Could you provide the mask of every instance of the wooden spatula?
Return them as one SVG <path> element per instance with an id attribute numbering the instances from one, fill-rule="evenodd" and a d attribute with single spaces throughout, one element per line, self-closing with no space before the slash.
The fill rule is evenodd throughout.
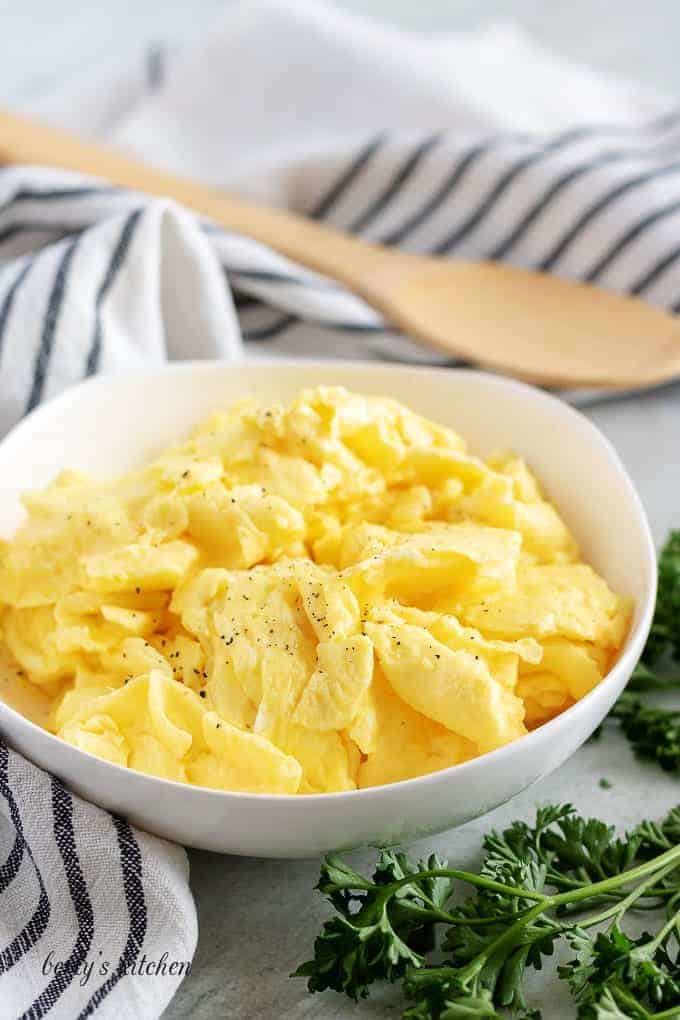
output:
<path id="1" fill-rule="evenodd" d="M 265 207 L 154 169 L 115 152 L 44 125 L 0 112 L 0 164 L 46 165 L 100 176 L 122 187 L 174 199 L 224 227 L 251 236 L 287 256 L 346 285 L 407 334 L 448 353 L 535 382 L 551 385 L 621 388 L 657 384 L 680 375 L 680 323 L 675 318 L 636 299 L 615 295 L 593 287 L 497 263 L 461 261 L 417 256 L 371 244 L 286 211 Z"/>

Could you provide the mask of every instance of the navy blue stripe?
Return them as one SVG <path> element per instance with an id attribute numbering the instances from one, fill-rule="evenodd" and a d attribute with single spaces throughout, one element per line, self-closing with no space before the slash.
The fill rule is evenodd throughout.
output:
<path id="1" fill-rule="evenodd" d="M 562 146 L 593 136 L 604 135 L 631 134 L 656 132 L 667 128 L 680 120 L 680 110 L 674 108 L 668 113 L 656 118 L 643 126 L 588 125 L 572 129 L 559 135 L 547 144 Z M 322 218 L 326 216 L 385 142 L 387 137 L 381 135 L 371 141 L 358 155 L 308 215 L 313 218 Z M 456 185 L 459 172 L 457 166 L 453 172 L 454 180 L 445 183 L 424 207 L 405 224 L 382 239 L 384 244 L 398 244 L 436 209 Z M 505 136 L 475 147 L 463 160 L 474 159 L 480 150 L 485 151 L 489 148 L 526 139 L 525 135 L 518 134 Z M 369 214 L 373 218 L 372 210 L 368 210 L 350 229 L 358 230 L 364 226 L 363 217 Z M 468 166 L 464 165 L 460 169 L 461 175 Z"/>
<path id="2" fill-rule="evenodd" d="M 38 189 L 30 187 L 21 187 L 11 195 L 9 199 L 0 206 L 0 215 L 12 207 L 16 202 L 33 201 L 47 203 L 69 199 L 82 199 L 94 196 L 114 194 L 120 192 L 119 188 L 112 185 L 87 185 L 56 188 Z"/>
<path id="3" fill-rule="evenodd" d="M 675 106 L 664 114 L 656 116 L 644 124 L 627 124 L 621 125 L 596 123 L 583 125 L 572 128 L 568 133 L 576 140 L 596 136 L 607 136 L 623 134 L 647 134 L 665 130 L 680 122 L 680 108 Z"/>
<path id="4" fill-rule="evenodd" d="M 0 353 L 2 350 L 5 330 L 10 317 L 16 295 L 20 287 L 33 265 L 33 259 L 29 258 L 25 263 L 11 284 L 6 293 L 0 309 Z"/>
<path id="5" fill-rule="evenodd" d="M 260 298 L 240 289 L 237 283 L 234 286 L 234 300 L 237 311 L 243 311 L 263 305 Z"/>
<path id="6" fill-rule="evenodd" d="M 569 169 L 554 180 L 544 191 L 536 203 L 527 211 L 506 236 L 489 251 L 486 257 L 491 260 L 500 260 L 507 257 L 509 251 L 529 229 L 557 196 L 576 180 L 604 166 L 632 159 L 649 159 L 655 156 L 670 155 L 676 144 L 664 144 L 652 150 L 641 153 L 637 150 L 623 149 L 612 150 L 600 154 L 596 157 Z"/>
<path id="7" fill-rule="evenodd" d="M 23 221 L 21 222 L 12 224 L 0 230 L 0 244 L 13 240 L 16 237 L 28 233 L 57 235 L 56 240 L 81 232 L 84 227 L 71 224 L 52 224 Z"/>
<path id="8" fill-rule="evenodd" d="M 401 243 L 439 208 L 455 189 L 459 183 L 475 163 L 490 150 L 501 145 L 506 144 L 506 140 L 497 139 L 480 143 L 468 150 L 458 159 L 450 173 L 425 203 L 398 228 L 393 230 L 380 238 L 381 243 L 388 245 L 397 245 Z"/>
<path id="9" fill-rule="evenodd" d="M 494 187 L 484 205 L 454 234 L 439 245 L 437 251 L 445 251 L 457 243 L 485 216 L 491 206 L 521 170 L 547 155 L 592 135 L 604 133 L 602 128 L 577 128 L 559 135 L 528 156 L 523 157 L 508 173 L 508 179 L 502 178 Z M 457 164 L 451 176 L 429 200 L 422 209 L 400 228 L 382 238 L 382 244 L 400 244 L 408 235 L 436 210 L 455 188 L 471 163 L 491 149 L 509 142 L 521 142 L 525 137 L 520 135 L 509 135 L 477 147 L 463 157 L 462 164 Z M 635 155 L 649 155 L 635 152 L 607 154 L 567 173 L 559 187 L 552 186 L 545 198 L 546 203 L 560 189 L 581 173 L 613 158 L 622 159 Z M 508 239 L 500 244 L 491 257 L 500 257 L 515 239 L 515 233 L 519 234 L 529 224 L 521 222 Z M 541 210 L 542 206 L 527 215 L 530 222 Z M 672 119 L 677 120 L 680 116 L 676 111 Z M 663 150 L 668 151 L 669 146 L 667 142 Z"/>
<path id="10" fill-rule="evenodd" d="M 594 265 L 582 279 L 587 282 L 594 282 L 622 253 L 628 247 L 651 227 L 663 219 L 680 211 L 680 200 L 677 200 L 661 208 L 653 211 L 632 225 Z"/>
<path id="11" fill-rule="evenodd" d="M 57 778 L 52 777 L 52 804 L 55 841 L 61 857 L 74 910 L 78 923 L 78 933 L 72 950 L 63 965 L 19 1020 L 41 1020 L 55 1005 L 73 981 L 89 954 L 94 936 L 94 917 L 92 905 L 79 860 L 73 822 L 73 801 L 70 793 Z"/>
<path id="12" fill-rule="evenodd" d="M 132 241 L 135 230 L 143 210 L 139 208 L 130 213 L 124 222 L 119 238 L 96 294 L 95 303 L 95 321 L 92 339 L 85 366 L 85 374 L 89 376 L 94 375 L 98 368 L 102 344 L 102 328 L 101 311 L 104 300 L 122 266 Z"/>
<path id="13" fill-rule="evenodd" d="M 628 288 L 628 292 L 633 295 L 640 295 L 652 285 L 674 262 L 680 258 L 680 245 L 673 248 L 665 255 L 654 264 Z"/>
<path id="14" fill-rule="evenodd" d="M 12 849 L 0 869 L 0 893 L 6 890 L 16 876 L 22 863 L 26 847 L 24 838 L 20 829 L 15 826 L 15 838 Z M 0 745 L 0 782 L 8 789 L 8 751 L 5 745 Z"/>
<path id="15" fill-rule="evenodd" d="M 457 358 L 431 358 L 410 357 L 406 354 L 401 353 L 384 349 L 378 345 L 373 345 L 372 350 L 384 360 L 393 363 L 409 365 L 417 367 L 458 367 L 471 365 L 473 363 Z"/>
<path id="16" fill-rule="evenodd" d="M 373 335 L 397 331 L 387 328 L 384 323 L 377 324 L 369 323 L 331 322 L 320 320 L 311 320 L 313 324 L 323 328 L 332 330 L 343 333 L 349 333 Z"/>
<path id="17" fill-rule="evenodd" d="M 299 286 L 316 290 L 342 292 L 341 288 L 331 280 L 308 280 L 289 274 L 262 270 L 244 269 L 223 265 L 228 276 L 234 275 L 244 280 L 250 280 L 258 282 Z"/>
<path id="18" fill-rule="evenodd" d="M 589 206 L 578 218 L 574 224 L 553 247 L 549 253 L 541 260 L 537 268 L 543 271 L 548 271 L 552 269 L 564 253 L 588 225 L 601 213 L 622 196 L 650 182 L 680 170 L 680 161 L 675 161 L 665 166 L 641 173 L 624 181 Z"/>
<path id="19" fill-rule="evenodd" d="M 42 876 L 33 856 L 30 845 L 26 841 L 19 809 L 9 783 L 8 771 L 9 761 L 9 753 L 6 745 L 0 742 L 0 796 L 4 797 L 9 809 L 12 824 L 25 852 L 33 865 L 39 889 L 38 902 L 31 918 L 23 929 L 0 953 L 0 974 L 5 973 L 18 963 L 23 957 L 40 939 L 47 927 L 50 919 L 51 909 L 50 903 Z"/>
<path id="20" fill-rule="evenodd" d="M 335 322 L 305 318 L 293 315 L 284 315 L 265 327 L 244 331 L 243 337 L 246 342 L 256 342 L 274 339 L 294 325 L 303 322 L 308 325 L 331 330 L 342 333 L 349 333 L 373 335 L 392 331 L 383 324 L 374 324 L 342 322 Z"/>
<path id="21" fill-rule="evenodd" d="M 509 251 L 529 229 L 554 199 L 574 181 L 588 173 L 598 168 L 609 161 L 608 155 L 603 155 L 591 161 L 570 169 L 550 184 L 533 207 L 529 209 L 503 240 L 498 243 L 486 256 L 491 260 L 500 260 L 506 257 Z"/>
<path id="22" fill-rule="evenodd" d="M 394 175 L 384 190 L 365 211 L 346 228 L 351 232 L 358 233 L 365 229 L 388 205 L 405 186 L 423 161 L 441 139 L 441 135 L 437 134 L 429 137 L 419 144 L 414 151 Z"/>
<path id="23" fill-rule="evenodd" d="M 15 839 L 11 850 L 4 862 L 0 867 L 0 893 L 4 892 L 11 884 L 18 873 L 23 860 L 25 848 L 24 841 L 20 835 L 15 829 Z"/>
<path id="24" fill-rule="evenodd" d="M 385 142 L 385 135 L 379 135 L 371 140 L 357 155 L 325 194 L 307 214 L 310 218 L 319 219 L 326 218 L 335 206 L 346 193 L 359 175 Z"/>
<path id="25" fill-rule="evenodd" d="M 520 158 L 500 176 L 480 203 L 468 216 L 461 225 L 454 230 L 433 249 L 433 254 L 445 254 L 459 245 L 480 223 L 490 212 L 515 180 L 520 176 L 523 171 L 532 167 L 574 142 L 576 132 L 568 132 L 559 136 L 539 149 Z"/>
<path id="26" fill-rule="evenodd" d="M 52 201 L 75 198 L 86 198 L 95 195 L 105 195 L 119 192 L 121 188 L 111 185 L 89 185 L 85 186 L 78 186 L 47 189 L 38 189 L 27 187 L 23 187 L 17 190 L 10 201 L 5 205 L 10 205 L 13 201 L 22 200 Z"/>
<path id="27" fill-rule="evenodd" d="M 299 318 L 293 315 L 286 315 L 278 318 L 268 326 L 257 328 L 244 332 L 244 340 L 248 342 L 258 342 L 272 339 L 293 325 L 300 321 Z"/>
<path id="28" fill-rule="evenodd" d="M 77 237 L 67 245 L 58 266 L 53 285 L 48 300 L 41 339 L 34 364 L 32 386 L 25 412 L 31 411 L 41 400 L 59 318 L 67 283 L 69 270 L 78 241 Z"/>
<path id="29" fill-rule="evenodd" d="M 129 918 L 129 926 L 125 945 L 116 969 L 96 991 L 79 1015 L 77 1020 L 85 1020 L 90 1017 L 119 981 L 137 960 L 147 932 L 148 918 L 142 875 L 142 860 L 141 851 L 133 830 L 126 821 L 114 815 L 112 819 L 116 828 L 122 869 L 123 885 Z"/>

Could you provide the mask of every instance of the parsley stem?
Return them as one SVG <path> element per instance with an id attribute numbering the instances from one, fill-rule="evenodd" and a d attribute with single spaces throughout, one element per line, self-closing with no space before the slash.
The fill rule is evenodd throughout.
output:
<path id="1" fill-rule="evenodd" d="M 453 869 L 426 869 L 409 875 L 390 884 L 389 888 L 395 891 L 399 888 L 424 879 L 441 877 L 452 878 L 493 891 L 527 900 L 534 900 L 538 902 L 548 904 L 550 898 L 544 894 L 521 888 L 511 886 L 500 883 L 481 875 Z"/>
<path id="2" fill-rule="evenodd" d="M 450 925 L 460 924 L 469 927 L 481 926 L 498 923 L 498 915 L 483 917 L 469 917 L 452 914 L 436 906 L 431 899 L 423 894 L 418 890 L 418 896 L 428 905 L 425 909 L 409 903 L 409 914 L 421 917 L 426 920 L 438 921 Z M 514 920 L 524 916 L 525 910 L 504 915 L 505 920 Z"/>
<path id="3" fill-rule="evenodd" d="M 554 907 L 572 903 L 584 899 L 589 899 L 602 893 L 606 893 L 625 885 L 652 872 L 656 873 L 668 864 L 675 863 L 680 864 L 680 844 L 663 853 L 657 857 L 638 866 L 589 886 L 548 897 L 550 906 Z"/>
<path id="4" fill-rule="evenodd" d="M 479 972 L 491 956 L 507 945 L 512 945 L 521 933 L 534 918 L 538 917 L 546 911 L 546 902 L 540 902 L 530 909 L 524 916 L 513 923 L 506 931 L 502 933 L 480 952 L 471 962 L 461 969 L 460 975 L 473 976 Z"/>
<path id="5" fill-rule="evenodd" d="M 612 917 L 618 918 L 624 915 L 631 906 L 652 886 L 676 867 L 674 861 L 659 872 L 655 871 L 636 887 L 622 900 L 617 901 L 614 905 L 599 913 L 575 922 L 580 928 L 589 928 L 608 920 Z M 565 928 L 570 927 L 565 924 Z"/>
<path id="6" fill-rule="evenodd" d="M 418 888 L 418 897 L 426 904 L 426 908 L 421 908 L 409 903 L 409 912 L 429 920 L 437 921 L 451 925 L 460 924 L 467 926 L 482 926 L 488 924 L 494 924 L 498 922 L 498 915 L 483 917 L 468 917 L 464 915 L 455 915 L 437 906 L 432 899 Z M 527 911 L 518 911 L 504 915 L 507 920 L 514 920 L 523 916 Z M 397 885 L 404 885 L 403 880 L 398 883 L 391 883 L 388 888 L 392 896 Z M 412 881 L 418 876 L 406 876 Z"/>
<path id="7" fill-rule="evenodd" d="M 554 895 L 549 895 L 500 883 L 481 875 L 454 869 L 425 869 L 402 878 L 390 884 L 389 888 L 394 891 L 402 887 L 427 878 L 452 878 L 493 891 L 527 900 L 533 900 L 544 905 L 544 909 L 565 905 L 612 891 L 671 864 L 680 863 L 680 846 L 676 846 L 649 861 L 629 870 L 594 883 Z"/>
<path id="8" fill-rule="evenodd" d="M 660 930 L 652 941 L 647 944 L 646 949 L 654 953 L 663 943 L 668 934 L 677 926 L 680 919 L 680 909 L 672 915 Z"/>
<path id="9" fill-rule="evenodd" d="M 448 914 L 445 922 L 451 925 L 460 924 L 468 927 L 483 926 L 489 924 L 497 924 L 499 919 L 498 915 L 483 917 L 473 917 L 459 916 Z M 503 917 L 505 921 L 513 921 L 524 917 L 527 911 L 519 911 L 512 913 L 504 914 Z"/>

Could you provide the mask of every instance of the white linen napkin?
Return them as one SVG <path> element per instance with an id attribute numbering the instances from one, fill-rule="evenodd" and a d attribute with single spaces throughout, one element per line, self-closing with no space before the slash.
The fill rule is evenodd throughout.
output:
<path id="1" fill-rule="evenodd" d="M 145 65 L 116 69 L 103 81 L 85 68 L 62 92 L 31 103 L 31 111 L 83 132 L 100 134 L 160 165 L 283 204 L 362 234 L 413 250 L 467 257 L 503 258 L 635 293 L 674 310 L 680 304 L 680 115 L 662 98 L 555 58 L 505 24 L 466 35 L 415 36 L 343 14 L 320 1 L 242 0 L 229 6 L 204 44 L 186 54 L 155 49 Z M 378 314 L 348 292 L 250 240 L 213 228 L 171 204 L 112 189 L 106 183 L 42 168 L 0 169 L 0 433 L 40 402 L 93 372 L 113 372 L 167 359 L 240 356 L 242 331 L 247 353 L 304 353 L 444 361 L 388 329 Z M 158 1017 L 186 971 L 169 970 L 169 963 L 191 960 L 197 928 L 183 851 L 139 832 L 82 801 L 9 750 L 0 749 L 0 1001 L 6 1017 Z M 142 960 L 167 963 L 165 973 L 140 972 Z M 95 970 L 101 960 L 109 962 L 106 975 Z"/>

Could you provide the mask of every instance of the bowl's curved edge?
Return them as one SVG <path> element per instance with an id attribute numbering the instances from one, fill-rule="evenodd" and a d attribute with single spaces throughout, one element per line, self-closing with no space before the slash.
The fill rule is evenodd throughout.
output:
<path id="1" fill-rule="evenodd" d="M 22 732 L 22 739 L 8 741 L 40 766 L 53 771 L 80 793 L 82 785 L 69 779 L 81 762 L 85 773 L 100 772 L 110 777 L 112 787 L 124 786 L 132 777 L 150 796 L 189 796 L 205 805 L 207 811 L 231 804 L 235 810 L 253 804 L 273 810 L 283 808 L 293 818 L 310 805 L 328 805 L 341 810 L 360 801 L 370 802 L 390 791 L 390 796 L 420 793 L 425 797 L 427 790 L 456 776 L 463 782 L 469 782 L 491 766 L 503 768 L 523 749 L 528 756 L 553 742 L 553 737 L 579 720 L 583 723 L 577 744 L 568 751 L 563 761 L 596 729 L 623 688 L 642 651 L 652 622 L 656 593 L 656 558 L 649 525 L 639 496 L 619 456 L 607 438 L 581 413 L 552 396 L 524 383 L 467 369 L 436 369 L 441 373 L 483 378 L 487 384 L 518 390 L 554 405 L 588 430 L 588 435 L 601 446 L 622 477 L 636 511 L 637 522 L 647 551 L 647 596 L 618 661 L 597 687 L 563 713 L 515 742 L 456 766 L 386 786 L 304 796 L 244 793 L 200 788 L 132 771 L 69 745 L 56 736 L 44 730 L 4 703 L 0 701 L 0 730 Z M 60 404 L 74 399 L 79 392 L 124 382 L 125 375 L 89 379 L 38 408 L 14 427 L 0 443 L 0 451 L 9 443 L 37 427 L 43 416 L 54 414 Z M 345 361 L 315 361 L 291 359 L 284 364 L 328 369 L 334 366 L 355 367 L 370 374 L 372 368 L 413 373 L 412 367 Z M 167 372 L 209 371 L 213 363 L 200 361 L 172 364 L 134 374 L 149 379 Z M 244 851 L 209 842 L 195 844 L 189 839 L 186 844 L 235 853 Z M 262 360 L 254 364 L 265 370 L 281 366 L 282 362 Z M 61 769 L 46 762 L 70 758 L 70 765 Z M 553 768 L 538 774 L 515 791 L 513 796 Z M 414 371 L 425 376 L 434 370 L 419 367 Z M 501 803 L 496 800 L 477 814 L 482 814 Z M 148 829 L 169 839 L 168 831 Z M 297 854 L 273 854 L 271 856 L 301 856 Z M 35 747 L 32 752 L 26 750 L 27 744 Z"/>

